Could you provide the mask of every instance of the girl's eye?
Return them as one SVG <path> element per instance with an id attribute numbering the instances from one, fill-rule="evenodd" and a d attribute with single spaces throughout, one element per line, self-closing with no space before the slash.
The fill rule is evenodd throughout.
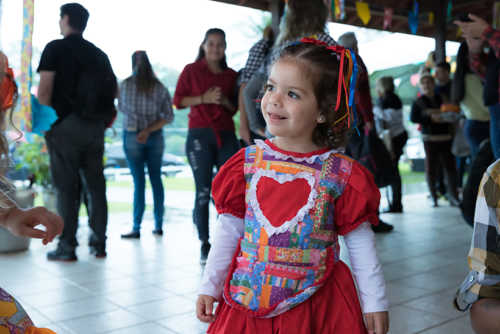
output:
<path id="1" fill-rule="evenodd" d="M 294 99 L 299 99 L 300 97 L 299 95 L 292 91 L 289 91 L 288 94 L 288 96 Z"/>
<path id="2" fill-rule="evenodd" d="M 264 87 L 265 92 L 272 91 L 274 90 L 274 86 L 270 84 L 266 84 Z"/>

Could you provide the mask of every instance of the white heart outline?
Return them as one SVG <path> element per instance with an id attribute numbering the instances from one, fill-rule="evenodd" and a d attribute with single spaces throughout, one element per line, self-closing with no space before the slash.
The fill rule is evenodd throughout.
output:
<path id="1" fill-rule="evenodd" d="M 254 211 L 255 216 L 257 220 L 265 230 L 269 237 L 275 234 L 286 232 L 293 227 L 300 221 L 301 221 L 308 212 L 313 207 L 317 193 L 314 187 L 315 179 L 310 173 L 302 172 L 295 174 L 279 174 L 273 170 L 268 170 L 258 169 L 252 177 L 248 194 L 249 198 L 249 202 Z M 278 227 L 273 226 L 265 216 L 262 211 L 258 202 L 256 192 L 258 183 L 262 176 L 271 178 L 281 184 L 302 178 L 307 181 L 311 189 L 308 198 L 307 203 L 298 210 L 295 216 Z"/>

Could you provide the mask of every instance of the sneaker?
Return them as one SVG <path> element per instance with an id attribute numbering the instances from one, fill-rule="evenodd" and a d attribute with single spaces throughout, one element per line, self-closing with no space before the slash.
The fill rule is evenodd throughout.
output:
<path id="1" fill-rule="evenodd" d="M 208 256 L 211 246 L 209 242 L 208 241 L 202 243 L 200 254 L 201 252 L 200 259 L 200 264 L 205 266 Z"/>
<path id="2" fill-rule="evenodd" d="M 163 236 L 163 230 L 159 229 L 156 229 L 152 231 L 152 234 L 155 235 L 159 236 Z"/>
<path id="3" fill-rule="evenodd" d="M 126 233 L 121 235 L 121 238 L 126 239 L 140 239 L 140 232 L 136 231 L 132 231 L 128 233 Z"/>
<path id="4" fill-rule="evenodd" d="M 392 231 L 394 227 L 393 225 L 386 223 L 383 221 L 379 219 L 379 223 L 377 226 L 371 225 L 372 229 L 375 233 L 384 233 Z"/>
<path id="5" fill-rule="evenodd" d="M 68 262 L 77 261 L 77 257 L 74 249 L 70 250 L 64 250 L 62 247 L 58 246 L 56 250 L 47 253 L 47 259 L 50 261 L 61 261 Z"/>

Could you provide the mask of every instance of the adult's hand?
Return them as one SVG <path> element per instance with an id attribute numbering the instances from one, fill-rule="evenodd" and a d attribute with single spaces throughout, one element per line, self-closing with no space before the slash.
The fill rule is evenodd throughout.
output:
<path id="1" fill-rule="evenodd" d="M 473 14 L 469 14 L 469 18 L 473 21 L 469 22 L 458 21 L 458 20 L 454 21 L 455 24 L 460 27 L 463 32 L 464 37 L 469 38 L 480 38 L 484 32 L 490 25 L 483 19 Z"/>
<path id="2" fill-rule="evenodd" d="M 2 225 L 6 227 L 13 235 L 41 239 L 44 245 L 52 241 L 58 235 L 62 233 L 64 224 L 62 218 L 43 207 L 35 207 L 35 208 L 24 210 L 17 208 L 12 208 L 0 219 L 3 219 Z M 45 231 L 36 227 L 39 225 L 45 226 Z"/>
<path id="3" fill-rule="evenodd" d="M 222 95 L 221 88 L 216 86 L 210 88 L 202 94 L 201 103 L 204 104 L 220 104 L 222 100 Z"/>
<path id="4" fill-rule="evenodd" d="M 470 53 L 475 54 L 481 53 L 482 49 L 482 47 L 484 43 L 480 38 L 476 38 L 466 37 L 465 39 L 468 46 L 469 50 Z"/>
<path id="5" fill-rule="evenodd" d="M 142 143 L 140 144 L 144 144 L 146 143 L 148 138 L 149 138 L 150 133 L 149 130 L 145 129 L 144 129 L 137 134 L 136 138 L 137 142 Z"/>

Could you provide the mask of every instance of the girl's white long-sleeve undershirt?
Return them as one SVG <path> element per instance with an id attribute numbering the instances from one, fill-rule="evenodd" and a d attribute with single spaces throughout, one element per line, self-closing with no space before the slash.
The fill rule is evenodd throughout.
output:
<path id="1" fill-rule="evenodd" d="M 357 284 L 360 302 L 363 313 L 377 312 L 388 310 L 389 304 L 386 297 L 385 284 L 381 266 L 376 255 L 375 238 L 369 223 L 364 223 L 343 237 L 348 250 L 352 273 Z M 210 295 L 217 299 L 221 297 L 226 276 L 239 240 L 243 236 L 244 228 L 244 220 L 228 214 L 220 214 L 217 223 L 217 230 L 211 250 L 208 257 L 201 284 L 198 294 Z"/>

